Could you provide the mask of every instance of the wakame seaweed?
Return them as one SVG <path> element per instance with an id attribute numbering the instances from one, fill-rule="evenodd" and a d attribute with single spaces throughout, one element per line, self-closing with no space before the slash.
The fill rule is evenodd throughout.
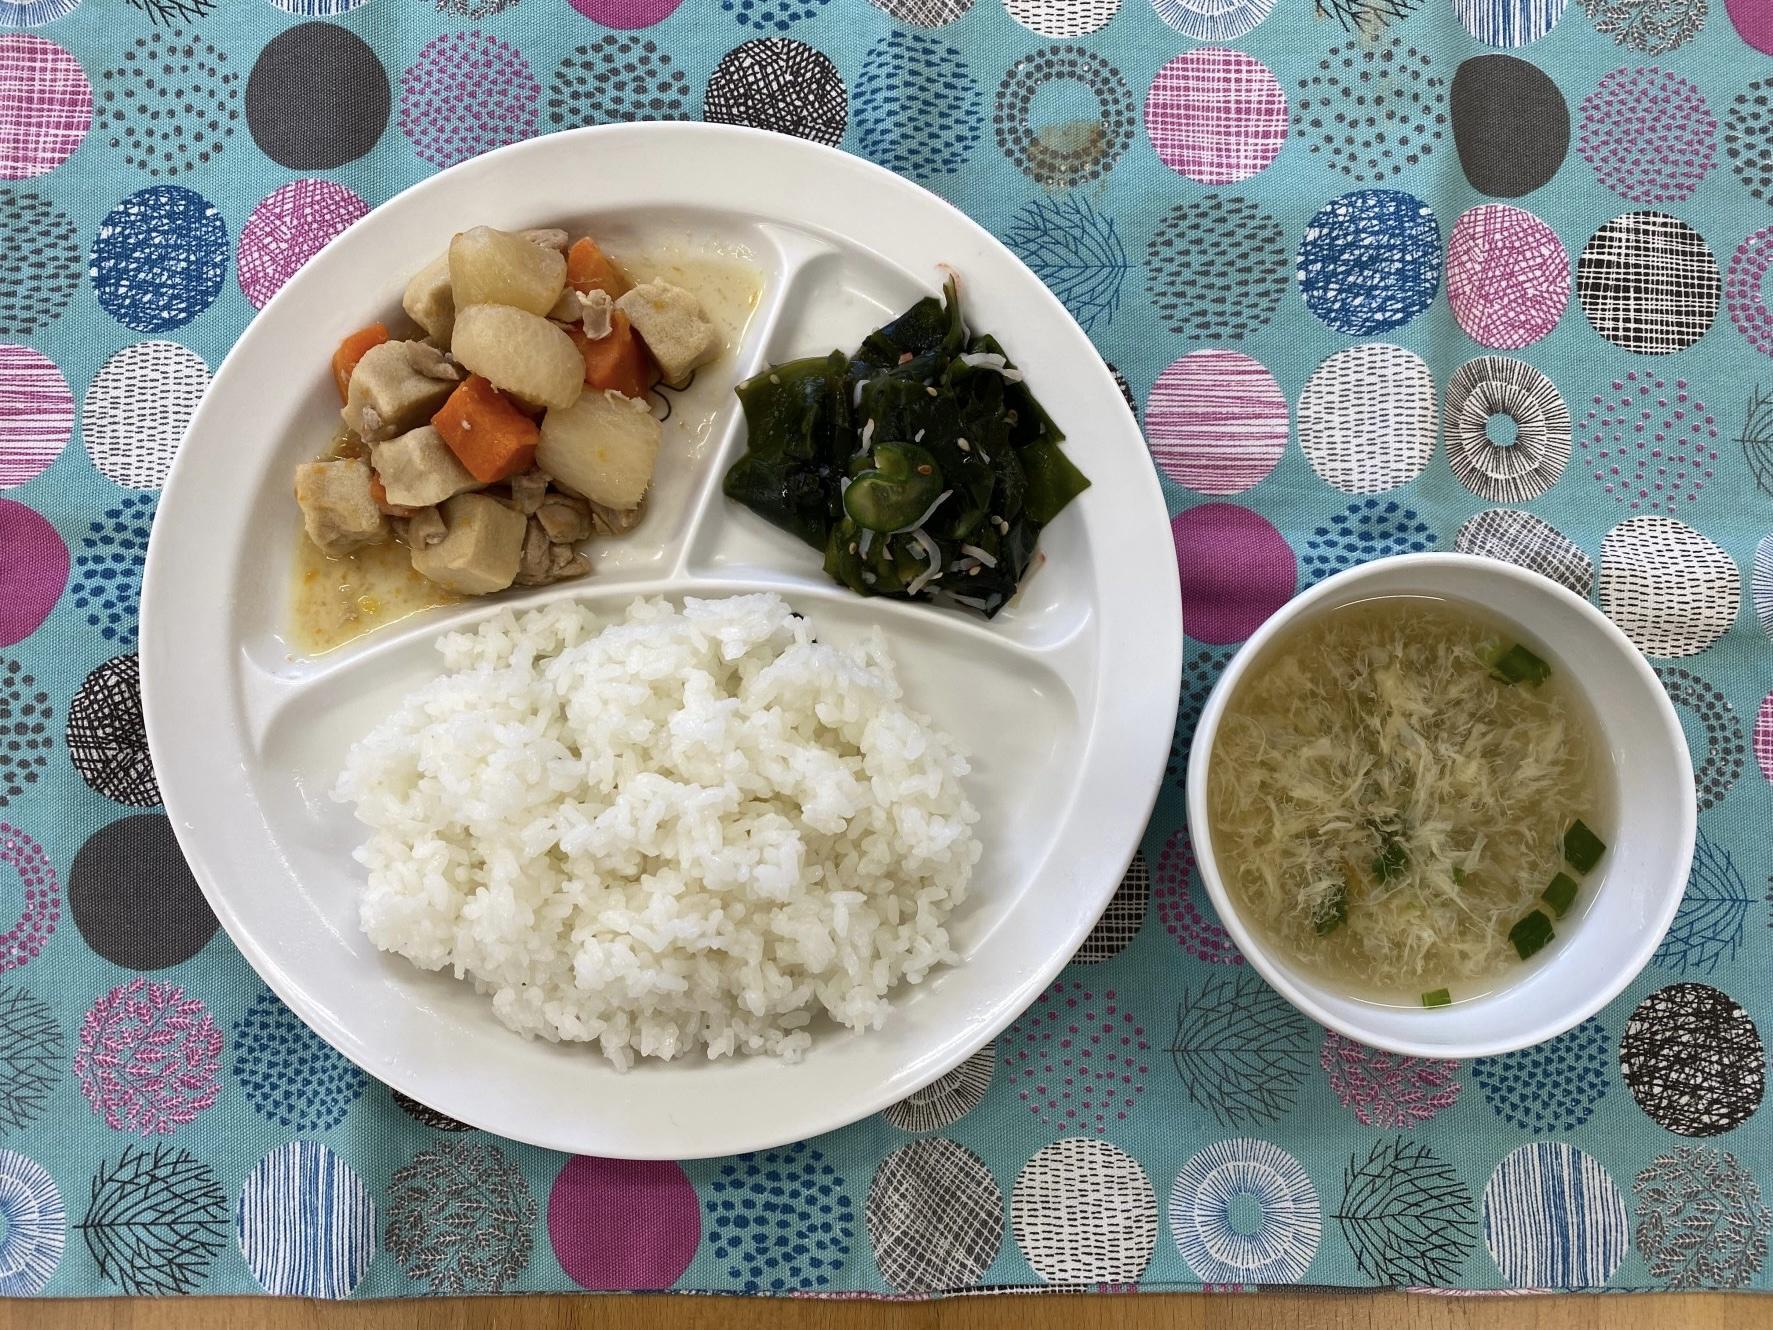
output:
<path id="1" fill-rule="evenodd" d="M 866 338 L 852 356 L 839 352 L 777 365 L 736 387 L 748 428 L 748 448 L 724 477 L 725 495 L 823 552 L 825 572 L 858 594 L 939 600 L 993 616 L 1009 601 L 1033 561 L 1038 534 L 1089 482 L 1060 449 L 1064 437 L 991 335 L 969 335 L 952 278 L 939 298 L 928 296 Z"/>

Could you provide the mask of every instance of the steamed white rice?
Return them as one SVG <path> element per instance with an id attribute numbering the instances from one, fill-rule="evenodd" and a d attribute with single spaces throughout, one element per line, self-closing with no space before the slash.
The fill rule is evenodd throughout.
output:
<path id="1" fill-rule="evenodd" d="M 965 894 L 980 848 L 961 781 L 969 766 L 952 741 L 906 707 L 880 632 L 856 649 L 821 643 L 778 595 L 758 594 L 719 600 L 637 600 L 613 623 L 566 601 L 440 639 L 444 674 L 417 690 L 351 750 L 336 793 L 373 832 L 356 856 L 369 872 L 359 917 L 373 943 L 422 967 L 470 979 L 512 1030 L 553 1040 L 593 1041 L 621 1068 L 638 1056 L 801 1054 L 819 1013 L 857 1030 L 882 1024 L 894 989 L 953 959 L 944 922 Z"/>

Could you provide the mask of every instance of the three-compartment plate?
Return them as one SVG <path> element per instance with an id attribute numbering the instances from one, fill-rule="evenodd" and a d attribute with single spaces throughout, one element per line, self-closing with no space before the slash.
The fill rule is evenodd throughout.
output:
<path id="1" fill-rule="evenodd" d="M 380 207 L 325 250 L 274 298 L 228 356 L 191 426 L 160 501 L 144 577 L 140 645 L 149 740 L 169 816 L 214 913 L 267 984 L 324 1038 L 373 1075 L 423 1103 L 483 1129 L 553 1149 L 618 1157 L 702 1157 L 762 1148 L 844 1126 L 921 1088 L 980 1048 L 1034 999 L 1089 933 L 1133 853 L 1166 765 L 1179 686 L 1181 629 L 1176 567 L 1164 502 L 1134 420 L 1090 342 L 1038 279 L 986 232 L 936 197 L 864 161 L 787 137 L 708 125 L 637 125 L 574 131 L 510 147 L 440 174 Z M 834 640 L 884 626 L 910 702 L 971 749 L 983 852 L 970 899 L 950 921 L 961 962 L 898 994 L 885 1028 L 858 1034 L 825 1023 L 803 1061 L 686 1059 L 618 1074 L 592 1048 L 527 1041 L 503 1028 L 469 985 L 379 953 L 357 928 L 359 826 L 330 793 L 348 747 L 402 694 L 436 671 L 435 637 L 500 610 L 569 596 L 615 616 L 637 595 L 717 596 L 776 589 Z M 431 610 L 314 657 L 296 650 L 286 631 L 291 559 L 300 533 L 291 469 L 324 449 L 338 415 L 325 357 L 342 334 L 376 317 L 395 322 L 404 279 L 446 246 L 454 230 L 477 224 L 569 227 L 626 249 L 708 249 L 745 258 L 762 276 L 758 302 L 733 353 L 706 372 L 669 422 L 646 518 L 632 534 L 591 547 L 596 573 L 581 581 Z M 770 363 L 845 346 L 940 284 L 943 264 L 961 274 L 968 323 L 998 334 L 1068 438 L 1067 451 L 1094 483 L 1041 537 L 1045 561 L 996 620 L 853 595 L 825 579 L 816 553 L 723 498 L 719 481 L 745 439 L 731 384 Z"/>

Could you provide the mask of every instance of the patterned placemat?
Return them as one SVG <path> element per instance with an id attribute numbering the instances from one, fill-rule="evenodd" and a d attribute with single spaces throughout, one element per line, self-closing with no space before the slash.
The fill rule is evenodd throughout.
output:
<path id="1" fill-rule="evenodd" d="M 999 1287 L 1166 1288 L 1274 1283 L 1512 1288 L 1766 1287 L 1773 1126 L 1764 1099 L 1773 722 L 1773 322 L 1763 286 L 1773 253 L 1773 7 L 1760 0 L 606 0 L 602 0 L 0 0 L 0 900 L 13 923 L 0 939 L 0 1295 L 267 1292 L 335 1297 L 620 1287 L 884 1294 Z M 1141 854 L 1075 966 L 996 1044 L 914 1099 L 838 1134 L 752 1157 L 683 1165 L 565 1158 L 468 1131 L 364 1078 L 289 1015 L 218 932 L 175 848 L 143 746 L 134 640 L 145 534 L 183 424 L 234 336 L 287 277 L 353 218 L 429 172 L 516 139 L 591 122 L 696 116 L 769 127 L 862 153 L 950 197 L 1003 237 L 1062 296 L 1122 376 L 1170 498 L 1190 639 L 1174 762 Z M 1689 729 L 1701 783 L 1700 852 L 1682 911 L 1651 967 L 1605 1012 L 1543 1048 L 1467 1064 L 1396 1059 L 1330 1036 L 1292 1011 L 1242 963 L 1200 890 L 1179 798 L 1188 734 L 1208 686 L 1237 643 L 1297 589 L 1368 558 L 1437 547 L 1517 560 L 1593 597 L 1654 660 Z"/>

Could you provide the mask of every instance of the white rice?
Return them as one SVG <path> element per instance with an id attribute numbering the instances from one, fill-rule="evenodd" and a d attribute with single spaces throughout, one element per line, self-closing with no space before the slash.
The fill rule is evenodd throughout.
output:
<path id="1" fill-rule="evenodd" d="M 553 1040 L 592 1041 L 621 1069 L 635 1058 L 768 1053 L 794 1058 L 807 1048 L 819 1013 L 855 1030 L 880 1026 L 894 990 L 953 958 L 944 921 L 965 895 L 980 849 L 960 781 L 970 768 L 952 741 L 906 708 L 880 631 L 858 649 L 821 643 L 778 595 L 754 594 L 719 600 L 638 600 L 614 623 L 566 601 L 517 616 L 509 611 L 437 643 L 446 667 L 352 748 L 336 792 L 373 831 L 356 857 L 369 869 L 360 922 L 373 943 L 422 967 L 469 978 L 512 1030 Z"/>

